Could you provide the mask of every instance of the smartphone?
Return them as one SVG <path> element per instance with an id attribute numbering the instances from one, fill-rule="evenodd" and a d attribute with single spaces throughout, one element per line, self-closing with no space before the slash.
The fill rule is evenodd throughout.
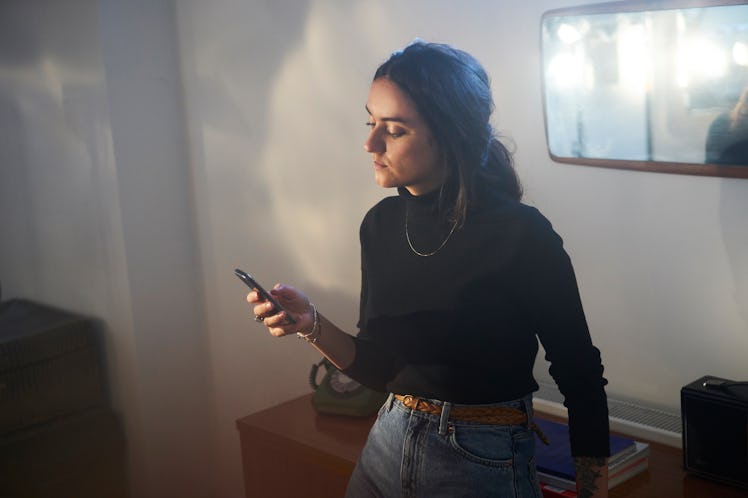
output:
<path id="1" fill-rule="evenodd" d="M 234 272 L 237 277 L 244 282 L 247 286 L 259 293 L 261 297 L 272 304 L 276 312 L 286 311 L 270 293 L 266 290 L 249 274 L 240 269 L 235 269 Z M 296 321 L 292 318 L 288 312 L 286 314 L 286 320 L 290 323 L 296 323 Z"/>

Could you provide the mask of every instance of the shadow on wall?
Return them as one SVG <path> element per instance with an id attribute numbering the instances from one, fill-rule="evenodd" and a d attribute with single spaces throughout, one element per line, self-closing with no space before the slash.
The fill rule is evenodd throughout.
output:
<path id="1" fill-rule="evenodd" d="M 0 225 L 4 234 L 0 248 L 0 277 L 5 284 L 6 289 L 22 288 L 22 282 L 4 268 L 4 264 L 12 264 L 27 268 L 36 267 L 39 258 L 32 224 L 27 222 L 27 217 L 33 217 L 33 205 L 29 185 L 29 171 L 22 143 L 22 118 L 17 103 L 7 98 L 7 82 L 0 77 Z M 5 67 L 4 61 L 0 61 L 0 66 Z M 15 213 L 26 213 L 20 217 Z"/>
<path id="2" fill-rule="evenodd" d="M 366 157 L 362 150 L 365 95 L 375 64 L 385 53 L 370 56 L 370 41 L 356 33 L 361 7 L 315 3 L 287 6 L 268 3 L 260 13 L 233 9 L 236 22 L 211 18 L 207 8 L 197 4 L 189 17 L 202 18 L 185 40 L 197 40 L 189 49 L 188 104 L 195 107 L 191 121 L 198 190 L 202 187 L 209 216 L 203 220 L 204 242 L 217 251 L 208 257 L 216 262 L 252 263 L 247 269 L 264 282 L 311 280 L 326 288 L 352 288 L 351 281 L 358 278 L 356 239 L 358 224 L 364 212 L 362 191 L 373 184 Z M 212 34 L 223 22 L 236 23 L 244 19 L 252 19 L 250 26 L 226 25 L 218 35 Z"/>
<path id="3" fill-rule="evenodd" d="M 13 265 L 3 271 L 3 281 L 16 295 L 55 296 L 57 302 L 79 309 L 90 303 L 101 304 L 106 284 L 103 240 L 90 228 L 107 226 L 101 207 L 109 195 L 98 188 L 105 182 L 104 174 L 96 174 L 97 162 L 106 162 L 109 140 L 108 124 L 101 111 L 105 109 L 101 75 L 90 64 L 100 58 L 93 43 L 88 43 L 85 35 L 71 34 L 68 26 L 77 25 L 84 34 L 96 23 L 91 11 L 54 3 L 17 1 L 0 3 L 0 193 L 0 219 L 5 234 L 0 251 L 2 264 Z"/>
<path id="4" fill-rule="evenodd" d="M 29 175 L 28 160 L 24 149 L 23 114 L 17 99 L 9 98 L 23 82 L 25 68 L 36 65 L 41 58 L 38 40 L 32 35 L 32 31 L 23 20 L 29 20 L 28 8 L 12 2 L 5 2 L 0 5 L 0 225 L 4 234 L 0 248 L 0 270 L 5 270 L 4 265 L 9 263 L 29 269 L 38 266 L 39 258 L 33 225 L 27 221 L 34 214 Z M 0 275 L 7 289 L 23 288 L 23 284 L 8 271 L 2 271 Z"/>
<path id="5" fill-rule="evenodd" d="M 198 199 L 198 211 L 203 210 L 203 249 L 209 260 L 207 271 L 213 271 L 210 264 L 232 259 L 234 265 L 242 265 L 246 260 L 257 261 L 257 256 L 279 251 L 272 243 L 272 233 L 262 233 L 271 229 L 272 223 L 253 224 L 249 216 L 266 219 L 271 199 L 258 166 L 258 160 L 267 138 L 267 125 L 270 103 L 268 97 L 287 56 L 300 42 L 308 9 L 308 2 L 283 3 L 271 2 L 256 3 L 250 2 L 233 3 L 229 9 L 202 2 L 192 2 L 186 6 L 176 5 L 179 20 L 182 56 L 191 151 Z M 219 253 L 220 248 L 241 248 L 241 254 L 227 256 Z M 254 268 L 246 268 L 262 281 L 264 276 Z M 229 279 L 233 265 L 222 269 Z M 248 244 L 254 254 L 247 254 Z M 267 267 L 258 260 L 258 267 Z"/>

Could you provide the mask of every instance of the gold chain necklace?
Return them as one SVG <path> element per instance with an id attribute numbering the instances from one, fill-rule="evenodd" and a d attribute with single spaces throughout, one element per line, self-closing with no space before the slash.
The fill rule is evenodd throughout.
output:
<path id="1" fill-rule="evenodd" d="M 420 252 L 414 247 L 409 234 L 408 227 L 408 207 L 406 203 L 405 222 L 405 233 L 408 244 L 412 252 L 419 256 L 424 257 L 428 257 L 432 256 L 441 250 L 446 244 L 454 232 L 457 226 L 457 222 L 454 223 L 450 231 L 444 240 L 439 246 L 438 248 L 431 252 L 425 253 Z"/>

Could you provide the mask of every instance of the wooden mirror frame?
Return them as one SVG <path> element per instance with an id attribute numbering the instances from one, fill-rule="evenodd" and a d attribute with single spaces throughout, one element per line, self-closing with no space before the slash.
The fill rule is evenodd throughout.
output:
<path id="1" fill-rule="evenodd" d="M 665 173 L 708 176 L 739 178 L 748 178 L 748 165 L 730 165 L 707 163 L 674 162 L 654 160 L 636 160 L 573 156 L 559 156 L 552 153 L 549 129 L 545 58 L 546 49 L 543 34 L 547 19 L 556 17 L 577 16 L 601 14 L 628 13 L 680 9 L 707 8 L 724 6 L 745 5 L 748 10 L 748 1 L 734 0 L 625 0 L 604 3 L 592 4 L 550 10 L 544 13 L 541 19 L 541 77 L 546 143 L 550 157 L 554 162 L 609 168 Z"/>

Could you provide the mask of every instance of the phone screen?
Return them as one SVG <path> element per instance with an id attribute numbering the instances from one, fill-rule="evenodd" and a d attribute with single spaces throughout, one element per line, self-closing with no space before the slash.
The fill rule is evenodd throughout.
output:
<path id="1" fill-rule="evenodd" d="M 277 312 L 286 311 L 268 291 L 266 290 L 249 274 L 240 269 L 235 269 L 234 271 L 235 275 L 249 287 L 259 293 L 262 298 L 271 303 Z M 286 320 L 291 323 L 296 323 L 294 319 L 287 312 Z"/>

